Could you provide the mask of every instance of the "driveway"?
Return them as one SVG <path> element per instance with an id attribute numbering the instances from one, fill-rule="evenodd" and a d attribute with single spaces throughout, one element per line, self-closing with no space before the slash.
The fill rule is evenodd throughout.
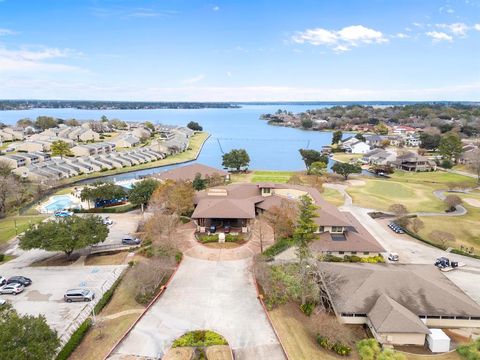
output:
<path id="1" fill-rule="evenodd" d="M 97 214 L 104 218 L 108 216 L 113 222 L 113 225 L 109 226 L 109 233 L 107 238 L 103 244 L 115 244 L 120 243 L 123 236 L 127 235 L 131 235 L 136 232 L 139 222 L 142 218 L 142 214 L 138 211 L 120 214 Z"/>
<path id="2" fill-rule="evenodd" d="M 226 338 L 234 353 L 236 359 L 266 359 L 270 360 L 285 359 L 283 352 L 259 302 L 254 285 L 250 259 L 219 261 L 211 261 L 185 256 L 175 276 L 165 292 L 138 323 L 116 350 L 111 358 L 122 358 L 129 355 L 156 358 L 163 356 L 171 345 L 172 341 L 186 332 L 198 329 L 209 329 L 217 332 Z"/>

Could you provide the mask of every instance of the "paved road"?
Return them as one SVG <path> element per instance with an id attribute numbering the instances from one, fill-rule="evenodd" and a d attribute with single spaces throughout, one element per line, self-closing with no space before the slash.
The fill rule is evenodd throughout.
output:
<path id="1" fill-rule="evenodd" d="M 168 288 L 158 301 L 146 314 L 117 349 L 112 358 L 121 358 L 126 355 L 153 357 L 161 357 L 171 345 L 172 341 L 186 332 L 197 329 L 210 329 L 223 335 L 229 343 L 237 360 L 248 359 L 268 360 L 285 359 L 284 355 L 273 331 L 258 300 L 252 277 L 250 259 L 219 261 L 210 261 L 186 256 Z"/>

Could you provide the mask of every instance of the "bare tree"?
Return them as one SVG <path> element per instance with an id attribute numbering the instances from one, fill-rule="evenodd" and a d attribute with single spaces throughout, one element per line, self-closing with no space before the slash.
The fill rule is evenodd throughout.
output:
<path id="1" fill-rule="evenodd" d="M 282 199 L 282 200 L 279 206 L 274 206 L 264 213 L 265 215 L 265 219 L 270 226 L 271 226 L 273 230 L 274 240 L 276 241 L 281 238 L 293 236 L 292 235 L 295 229 L 296 219 L 298 210 L 297 206 L 295 202 L 290 200 Z"/>
<path id="2" fill-rule="evenodd" d="M 389 211 L 393 213 L 396 217 L 400 217 L 404 216 L 409 213 L 408 212 L 407 208 L 402 204 L 393 204 L 389 207 Z"/>
<path id="3" fill-rule="evenodd" d="M 135 264 L 130 275 L 135 279 L 134 288 L 137 302 L 141 303 L 145 303 L 151 300 L 162 284 L 170 274 L 174 266 L 174 260 L 169 258 L 153 258 Z"/>
<path id="4" fill-rule="evenodd" d="M 175 240 L 179 219 L 178 215 L 174 214 L 167 214 L 157 211 L 142 225 L 143 237 L 152 241 L 153 245 L 166 251 L 176 251 L 179 244 Z"/>
<path id="5" fill-rule="evenodd" d="M 467 156 L 468 164 L 468 168 L 474 172 L 477 177 L 477 182 L 479 182 L 480 184 L 480 149 L 475 149 Z"/>
<path id="6" fill-rule="evenodd" d="M 424 224 L 422 220 L 417 217 L 416 217 L 411 220 L 411 224 L 412 230 L 416 233 L 418 233 L 423 227 L 424 229 Z"/>
<path id="7" fill-rule="evenodd" d="M 446 232 L 438 230 L 433 230 L 429 235 L 431 239 L 440 243 L 443 247 L 447 247 L 448 244 L 451 243 L 455 242 L 455 237 L 453 234 Z"/>
<path id="8" fill-rule="evenodd" d="M 448 209 L 446 210 L 454 211 L 456 207 L 462 203 L 462 199 L 459 196 L 455 195 L 449 195 L 444 199 L 444 203 L 447 205 Z"/>
<path id="9" fill-rule="evenodd" d="M 252 229 L 254 234 L 259 241 L 260 245 L 260 252 L 263 253 L 264 245 L 264 241 L 268 235 L 268 223 L 266 217 L 264 213 L 259 215 L 255 221 L 254 225 Z"/>

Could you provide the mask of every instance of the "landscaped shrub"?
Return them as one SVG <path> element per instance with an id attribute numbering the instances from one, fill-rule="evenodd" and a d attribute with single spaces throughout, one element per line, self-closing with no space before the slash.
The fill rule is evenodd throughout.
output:
<path id="1" fill-rule="evenodd" d="M 367 257 L 361 257 L 354 255 L 345 255 L 343 258 L 332 255 L 327 255 L 323 257 L 323 261 L 328 262 L 350 262 L 355 263 L 359 262 L 368 263 L 384 263 L 385 259 L 380 255 L 373 256 Z"/>
<path id="2" fill-rule="evenodd" d="M 356 263 L 361 261 L 361 258 L 359 256 L 353 255 L 345 255 L 344 257 L 344 261 L 347 262 L 349 262 Z"/>
<path id="3" fill-rule="evenodd" d="M 440 166 L 447 169 L 451 169 L 453 166 L 453 165 L 452 161 L 448 159 L 444 159 L 445 160 L 442 160 L 440 165 L 442 165 Z"/>
<path id="4" fill-rule="evenodd" d="M 181 262 L 183 258 L 183 253 L 181 251 L 177 251 L 175 254 L 175 260 L 177 264 Z"/>
<path id="5" fill-rule="evenodd" d="M 333 343 L 326 337 L 319 335 L 317 335 L 316 340 L 319 345 L 323 348 L 327 350 L 332 351 L 341 356 L 346 356 L 350 355 L 351 351 L 350 347 L 338 341 Z"/>
<path id="6" fill-rule="evenodd" d="M 205 243 L 218 242 L 218 234 L 214 234 L 210 235 L 200 235 L 199 234 L 198 239 L 201 243 Z"/>
<path id="7" fill-rule="evenodd" d="M 244 240 L 242 234 L 232 235 L 234 234 L 226 234 L 225 239 L 226 242 L 240 242 Z"/>
<path id="8" fill-rule="evenodd" d="M 82 341 L 86 333 L 92 325 L 92 322 L 90 318 L 86 319 L 72 335 L 68 342 L 64 346 L 57 356 L 55 360 L 67 360 L 69 357 Z"/>
<path id="9" fill-rule="evenodd" d="M 357 341 L 356 347 L 359 354 L 361 360 L 375 360 L 377 356 L 381 351 L 380 345 L 378 343 L 375 339 L 371 338 L 369 339 L 364 339 L 358 342 Z"/>
<path id="10" fill-rule="evenodd" d="M 0 253 L 0 262 L 3 262 L 5 258 L 5 255 Z"/>
<path id="11" fill-rule="evenodd" d="M 344 262 L 344 260 L 343 258 L 332 255 L 326 255 L 323 259 L 323 261 L 328 262 Z"/>
<path id="12" fill-rule="evenodd" d="M 376 256 L 366 257 L 362 257 L 360 261 L 360 262 L 369 263 L 384 263 L 385 261 L 385 260 L 382 255 L 378 255 Z"/>
<path id="13" fill-rule="evenodd" d="M 267 259 L 270 259 L 289 248 L 293 245 L 293 240 L 289 238 L 283 238 L 279 240 L 273 245 L 264 251 L 263 254 Z"/>
<path id="14" fill-rule="evenodd" d="M 174 341 L 172 345 L 173 348 L 178 347 L 206 347 L 216 345 L 228 345 L 228 343 L 224 337 L 212 331 L 208 330 L 196 330 L 187 333 L 182 336 Z"/>
<path id="15" fill-rule="evenodd" d="M 303 313 L 308 316 L 311 316 L 316 305 L 313 303 L 308 302 L 308 303 L 300 305 L 300 308 Z"/>
<path id="16" fill-rule="evenodd" d="M 467 360 L 480 360 L 480 339 L 478 339 L 473 343 L 468 345 L 464 345 L 457 348 L 457 351 L 459 355 L 463 358 Z"/>
<path id="17" fill-rule="evenodd" d="M 122 280 L 122 276 L 115 281 L 109 290 L 107 290 L 97 304 L 95 305 L 94 310 L 94 314 L 97 314 L 108 304 L 112 297 L 121 280 Z"/>

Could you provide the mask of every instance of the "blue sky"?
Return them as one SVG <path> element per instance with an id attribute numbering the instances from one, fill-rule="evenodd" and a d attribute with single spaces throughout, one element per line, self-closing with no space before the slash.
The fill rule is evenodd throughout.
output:
<path id="1" fill-rule="evenodd" d="M 260 101 L 409 100 L 465 100 L 480 101 L 480 0 L 443 1 L 413 0 L 390 1 L 306 0 L 284 1 L 240 0 L 234 1 L 130 0 L 0 0 L 0 98 L 77 99 L 185 101 Z"/>

